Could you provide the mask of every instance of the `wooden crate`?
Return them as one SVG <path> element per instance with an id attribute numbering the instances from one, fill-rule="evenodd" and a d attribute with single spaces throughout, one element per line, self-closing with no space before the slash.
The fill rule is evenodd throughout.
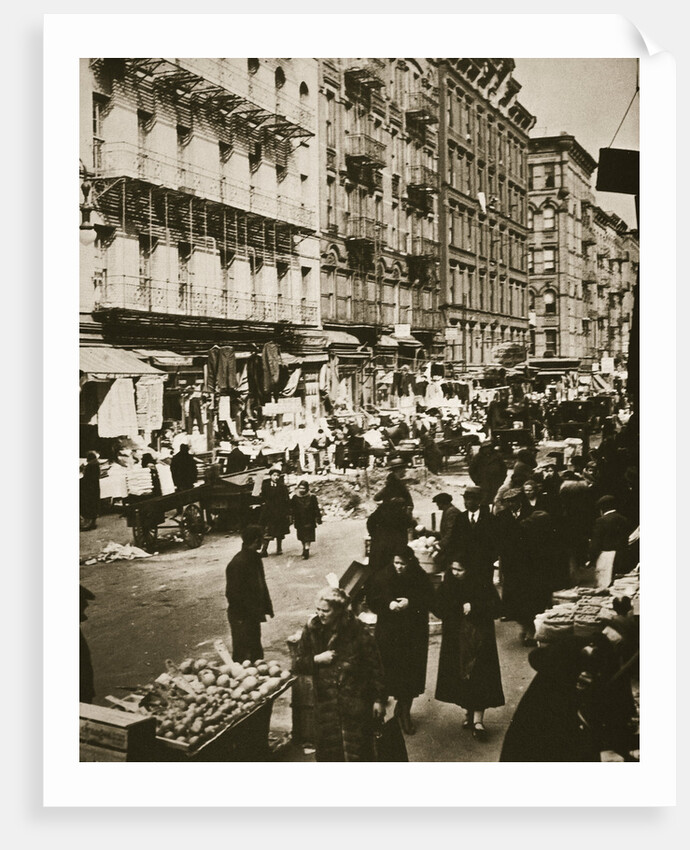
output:
<path id="1" fill-rule="evenodd" d="M 100 706 L 80 702 L 80 761 L 88 762 L 105 761 L 148 761 L 155 744 L 155 735 L 156 731 L 154 718 Z"/>

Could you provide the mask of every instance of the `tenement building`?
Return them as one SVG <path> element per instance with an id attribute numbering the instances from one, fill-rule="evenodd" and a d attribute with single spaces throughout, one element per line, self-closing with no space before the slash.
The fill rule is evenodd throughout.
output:
<path id="1" fill-rule="evenodd" d="M 81 228 L 80 237 L 81 384 L 94 384 L 82 393 L 83 438 L 93 431 L 99 399 L 114 380 L 130 380 L 117 391 L 164 381 L 164 419 L 194 428 L 202 444 L 221 405 L 221 421 L 231 429 L 259 417 L 262 403 L 278 403 L 287 388 L 301 397 L 303 412 L 315 416 L 319 413 L 318 371 L 325 360 L 320 338 L 311 331 L 320 327 L 318 227 L 317 61 L 312 59 L 149 59 L 83 59 L 81 68 L 80 137 Z M 249 384 L 248 392 L 236 392 L 237 375 Z M 233 364 L 220 379 L 216 361 Z M 192 398 L 195 420 L 185 422 Z M 146 418 L 137 399 L 140 424 Z"/>
<path id="2" fill-rule="evenodd" d="M 536 119 L 516 100 L 521 86 L 512 76 L 515 63 L 510 59 L 443 59 L 439 66 L 440 109 L 439 156 L 440 189 L 439 220 L 442 293 L 441 302 L 446 324 L 446 358 L 461 372 L 495 362 L 508 347 L 519 360 L 525 360 L 528 341 L 526 242 L 527 238 L 527 156 L 528 134 Z"/>
<path id="3" fill-rule="evenodd" d="M 331 363 L 330 399 L 357 409 L 378 403 L 397 406 L 397 397 L 390 393 L 390 374 L 393 369 L 415 367 L 443 355 L 441 316 L 439 309 L 438 147 L 439 127 L 438 73 L 436 59 L 339 59 L 319 59 L 319 121 L 321 316 Z"/>
<path id="4" fill-rule="evenodd" d="M 564 134 L 530 139 L 529 147 L 529 296 L 530 352 L 533 357 L 559 357 L 579 360 L 582 367 L 611 368 L 612 359 L 616 368 L 624 366 L 631 320 L 633 293 L 639 255 L 637 235 L 619 217 L 596 206 L 591 184 L 597 163 L 572 135 Z"/>

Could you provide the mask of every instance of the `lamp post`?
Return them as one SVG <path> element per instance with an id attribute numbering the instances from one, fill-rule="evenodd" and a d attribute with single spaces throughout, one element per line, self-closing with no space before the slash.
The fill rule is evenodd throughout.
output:
<path id="1" fill-rule="evenodd" d="M 92 184 L 85 169 L 82 169 L 82 180 L 80 188 L 83 198 L 80 205 L 81 222 L 79 228 L 79 237 L 80 243 L 87 248 L 95 243 L 97 236 L 96 230 L 91 220 L 91 213 L 94 209 L 91 198 L 92 188 Z"/>

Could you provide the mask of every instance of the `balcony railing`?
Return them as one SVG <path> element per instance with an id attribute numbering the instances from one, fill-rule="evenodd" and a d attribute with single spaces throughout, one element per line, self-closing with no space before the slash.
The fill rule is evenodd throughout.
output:
<path id="1" fill-rule="evenodd" d="M 353 216 L 347 221 L 345 234 L 346 238 L 353 241 L 364 242 L 373 242 L 382 237 L 383 225 L 373 219 L 362 216 Z"/>
<path id="2" fill-rule="evenodd" d="M 367 88 L 375 89 L 384 87 L 386 83 L 386 62 L 382 59 L 347 59 L 342 61 L 344 62 L 344 73 L 347 80 L 355 82 L 361 86 Z"/>
<path id="3" fill-rule="evenodd" d="M 436 240 L 419 236 L 411 238 L 408 251 L 408 256 L 428 258 L 438 256 L 440 248 L 440 243 Z"/>
<path id="4" fill-rule="evenodd" d="M 97 176 L 106 178 L 129 177 L 156 186 L 169 188 L 270 218 L 279 220 L 308 229 L 315 229 L 315 210 L 283 197 L 257 189 L 234 177 L 184 162 L 175 158 L 144 150 L 131 143 L 121 142 L 102 145 L 102 166 Z"/>
<path id="5" fill-rule="evenodd" d="M 434 89 L 428 92 L 422 91 L 408 92 L 405 99 L 405 111 L 407 116 L 426 123 L 435 123 L 439 121 L 439 107 L 438 92 Z"/>
<path id="6" fill-rule="evenodd" d="M 104 277 L 94 278 L 95 310 L 120 309 L 142 312 L 241 321 L 253 321 L 274 323 L 284 321 L 304 325 L 316 325 L 318 318 L 317 304 L 306 300 L 293 300 L 282 297 L 270 298 L 263 296 L 238 295 L 218 287 L 205 287 L 192 283 L 182 286 L 176 281 L 168 281 L 121 275 L 111 275 Z"/>
<path id="7" fill-rule="evenodd" d="M 356 163 L 382 167 L 385 165 L 385 145 L 366 134 L 361 133 L 348 136 L 346 140 L 346 147 L 345 152 L 346 158 L 351 160 Z"/>
<path id="8" fill-rule="evenodd" d="M 438 192 L 438 181 L 439 177 L 437 172 L 427 166 L 421 165 L 416 165 L 409 168 L 407 181 L 408 187 L 422 191 L 434 192 Z"/>

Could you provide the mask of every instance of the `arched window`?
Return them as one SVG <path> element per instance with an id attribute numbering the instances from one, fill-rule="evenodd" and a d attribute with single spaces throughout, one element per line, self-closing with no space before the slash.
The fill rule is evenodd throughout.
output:
<path id="1" fill-rule="evenodd" d="M 309 96 L 309 89 L 306 82 L 302 81 L 300 85 L 299 90 L 299 94 L 301 99 L 307 99 Z"/>
<path id="2" fill-rule="evenodd" d="M 254 74 L 258 71 L 259 67 L 259 58 L 249 58 L 247 61 L 248 71 L 250 74 Z"/>
<path id="3" fill-rule="evenodd" d="M 527 218 L 527 226 L 529 230 L 533 229 L 534 220 L 533 211 L 531 207 L 528 207 Z"/>
<path id="4" fill-rule="evenodd" d="M 549 289 L 544 292 L 544 310 L 545 314 L 556 314 L 556 295 L 554 291 Z"/>
<path id="5" fill-rule="evenodd" d="M 543 230 L 553 230 L 555 226 L 555 212 L 554 208 L 550 206 L 546 206 L 543 210 Z"/>
<path id="6" fill-rule="evenodd" d="M 275 86 L 278 90 L 284 86 L 286 79 L 285 74 L 282 68 L 278 66 L 275 72 Z"/>
<path id="7" fill-rule="evenodd" d="M 529 311 L 535 311 L 535 294 L 533 290 L 529 290 Z"/>

